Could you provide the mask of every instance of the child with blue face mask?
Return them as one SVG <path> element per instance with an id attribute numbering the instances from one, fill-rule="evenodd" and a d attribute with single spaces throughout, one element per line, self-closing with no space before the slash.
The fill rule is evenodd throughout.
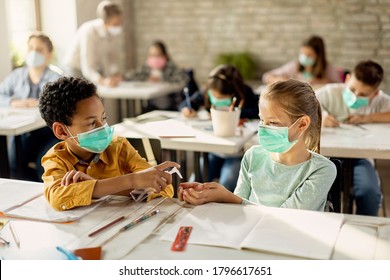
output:
<path id="1" fill-rule="evenodd" d="M 231 106 L 234 98 L 236 106 L 240 107 L 241 111 L 240 118 L 243 119 L 247 118 L 252 119 L 258 118 L 258 98 L 249 86 L 245 84 L 243 79 L 238 69 L 232 65 L 219 65 L 210 72 L 205 89 L 194 93 L 189 99 L 182 102 L 179 108 L 184 116 L 190 118 L 196 117 L 198 111 L 203 105 L 208 112 L 211 107 L 218 108 Z M 220 154 L 209 153 L 208 157 L 209 163 L 208 180 L 217 180 L 232 192 L 236 186 L 238 177 L 242 153 L 233 156 Z"/>
<path id="2" fill-rule="evenodd" d="M 316 95 L 322 107 L 323 113 L 323 126 L 328 127 L 339 127 L 341 123 L 357 124 L 372 123 L 390 123 L 390 96 L 386 94 L 379 88 L 384 76 L 383 68 L 377 63 L 370 60 L 359 62 L 355 67 L 352 73 L 347 75 L 345 83 L 333 84 L 329 84 L 317 90 Z M 380 205 L 381 195 L 379 180 L 374 167 L 368 159 L 354 159 L 352 166 L 353 170 L 353 191 L 356 203 L 356 213 L 364 215 L 372 215 L 376 216 Z"/>
<path id="3" fill-rule="evenodd" d="M 383 68 L 375 62 L 368 60 L 360 62 L 356 65 L 352 73 L 347 75 L 345 83 L 333 84 L 329 84 L 317 90 L 316 94 L 324 111 L 323 126 L 330 127 L 337 127 L 343 122 L 354 124 L 365 123 L 390 123 L 390 96 L 381 91 L 379 88 L 384 76 Z"/>
<path id="4" fill-rule="evenodd" d="M 215 183 L 181 183 L 179 190 L 179 198 L 193 204 L 202 204 L 208 202 L 218 202 L 252 204 L 276 207 L 290 208 L 323 211 L 327 200 L 327 195 L 336 176 L 336 169 L 333 163 L 326 158 L 318 154 L 321 129 L 321 108 L 311 87 L 306 83 L 295 80 L 288 80 L 269 85 L 261 95 L 259 106 L 261 119 L 258 132 L 259 146 L 254 146 L 246 152 L 242 160 L 239 178 L 234 194 L 227 191 L 222 185 Z"/>
<path id="5" fill-rule="evenodd" d="M 341 82 L 341 75 L 337 68 L 333 67 L 327 60 L 324 40 L 318 36 L 314 35 L 309 37 L 302 43 L 297 60 L 291 61 L 277 68 L 264 73 L 262 79 L 264 84 L 269 84 L 288 79 L 295 79 L 308 82 L 313 86 L 329 83 Z"/>
<path id="6" fill-rule="evenodd" d="M 17 68 L 10 73 L 0 84 L 0 107 L 8 107 L 20 109 L 37 108 L 39 96 L 43 88 L 46 83 L 57 79 L 63 74 L 58 68 L 50 64 L 53 56 L 54 47 L 50 38 L 46 35 L 40 32 L 35 32 L 29 36 L 27 43 L 27 52 L 25 58 L 25 66 Z M 47 126 L 24 134 L 20 136 L 20 151 L 23 157 L 21 164 L 17 162 L 17 156 L 15 152 L 15 140 L 12 136 L 9 147 L 9 159 L 11 170 L 11 177 L 17 179 L 40 181 L 43 171 L 40 167 L 40 160 L 42 156 L 57 140 Z M 28 166 L 32 161 L 36 166 L 35 170 Z"/>
<path id="7" fill-rule="evenodd" d="M 165 162 L 157 166 L 153 167 L 143 159 L 124 137 L 113 137 L 114 128 L 108 125 L 105 110 L 101 100 L 97 94 L 95 85 L 79 78 L 65 77 L 54 82 L 47 84 L 39 100 L 39 107 L 41 115 L 56 137 L 62 141 L 51 148 L 41 160 L 45 171 L 42 177 L 45 185 L 45 196 L 52 207 L 58 210 L 67 210 L 79 206 L 83 206 L 91 204 L 93 200 L 110 194 L 129 195 L 132 190 L 150 188 L 154 190 L 154 194 L 149 194 L 149 199 L 159 196 L 173 197 L 172 176 L 164 170 L 170 167 L 181 167 L 175 162 Z"/>

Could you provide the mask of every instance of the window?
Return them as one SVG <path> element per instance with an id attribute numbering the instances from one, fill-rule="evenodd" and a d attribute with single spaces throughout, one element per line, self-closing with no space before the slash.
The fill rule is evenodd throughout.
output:
<path id="1" fill-rule="evenodd" d="M 21 66 L 24 62 L 24 57 L 26 49 L 26 42 L 29 35 L 32 32 L 40 29 L 39 1 L 40 0 L 6 0 L 7 22 L 9 39 L 11 51 L 13 67 Z"/>

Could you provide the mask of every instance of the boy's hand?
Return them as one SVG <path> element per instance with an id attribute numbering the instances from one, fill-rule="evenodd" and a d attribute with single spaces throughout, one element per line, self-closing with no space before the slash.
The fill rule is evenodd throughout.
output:
<path id="1" fill-rule="evenodd" d="M 88 175 L 83 172 L 74 170 L 70 170 L 72 171 L 68 171 L 62 179 L 61 182 L 61 186 L 67 186 L 73 183 L 76 183 L 82 181 L 90 180 L 94 180 L 94 178 Z"/>
<path id="2" fill-rule="evenodd" d="M 371 122 L 370 117 L 369 115 L 352 115 L 347 118 L 345 122 L 349 124 L 354 124 L 369 123 Z"/>
<path id="3" fill-rule="evenodd" d="M 167 161 L 158 165 L 141 171 L 136 173 L 129 174 L 132 178 L 131 184 L 131 188 L 136 189 L 140 189 L 151 188 L 155 189 L 156 193 L 160 193 L 168 185 L 172 183 L 172 175 L 163 170 L 174 167 L 180 168 L 179 163 Z"/>
<path id="4" fill-rule="evenodd" d="M 330 115 L 325 116 L 323 119 L 322 123 L 324 127 L 338 127 L 340 126 L 340 122 L 335 118 L 335 116 L 328 114 Z"/>

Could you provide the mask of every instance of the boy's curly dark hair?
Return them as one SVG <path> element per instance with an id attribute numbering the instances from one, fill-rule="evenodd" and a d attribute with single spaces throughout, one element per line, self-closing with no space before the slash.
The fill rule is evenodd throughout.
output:
<path id="1" fill-rule="evenodd" d="M 54 122 L 60 122 L 68 126 L 72 125 L 72 119 L 76 109 L 77 103 L 82 100 L 89 98 L 93 96 L 98 96 L 96 86 L 88 81 L 80 78 L 68 77 L 62 77 L 57 80 L 46 84 L 39 99 L 39 110 L 42 117 L 51 129 Z"/>

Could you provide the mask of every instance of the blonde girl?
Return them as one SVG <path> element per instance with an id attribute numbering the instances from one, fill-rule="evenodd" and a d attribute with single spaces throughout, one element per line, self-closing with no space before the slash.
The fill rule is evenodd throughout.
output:
<path id="1" fill-rule="evenodd" d="M 245 154 L 241 163 L 240 175 L 234 194 L 226 190 L 223 186 L 216 183 L 181 183 L 179 190 L 179 199 L 194 204 L 201 204 L 209 202 L 219 202 L 263 205 L 268 206 L 323 211 L 326 203 L 327 195 L 336 176 L 336 168 L 330 160 L 318 154 L 320 147 L 321 119 L 321 108 L 313 90 L 307 83 L 291 79 L 269 85 L 261 95 L 259 106 L 260 123 L 258 132 L 259 144 L 249 149 Z"/>

